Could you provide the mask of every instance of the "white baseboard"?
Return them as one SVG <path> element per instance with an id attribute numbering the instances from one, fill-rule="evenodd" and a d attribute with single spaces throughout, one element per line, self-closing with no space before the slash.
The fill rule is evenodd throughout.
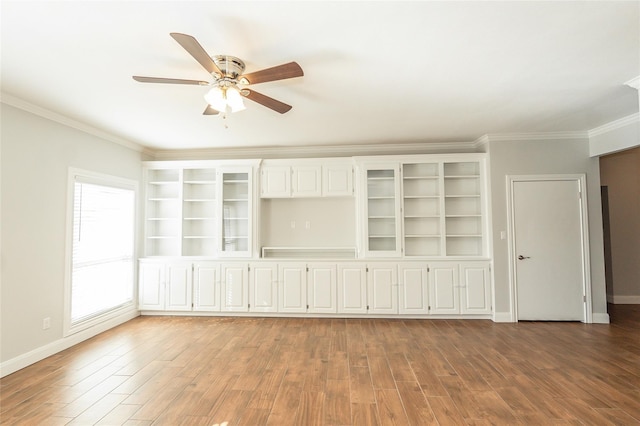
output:
<path id="1" fill-rule="evenodd" d="M 499 323 L 509 323 L 516 322 L 514 318 L 513 317 L 511 312 L 495 312 L 493 317 L 493 321 Z"/>
<path id="2" fill-rule="evenodd" d="M 0 363 L 0 377 L 6 376 L 28 366 L 75 345 L 90 338 L 139 316 L 139 312 L 135 310 L 123 314 L 95 326 L 55 341 L 8 360 L 4 362 Z"/>
<path id="3" fill-rule="evenodd" d="M 593 314 L 592 312 L 592 323 L 599 324 L 609 324 L 610 322 L 610 318 L 608 314 L 606 313 L 598 313 L 594 312 Z"/>
<path id="4" fill-rule="evenodd" d="M 640 304 L 640 295 L 611 295 L 613 296 L 608 295 L 606 300 L 610 303 L 617 304 Z"/>

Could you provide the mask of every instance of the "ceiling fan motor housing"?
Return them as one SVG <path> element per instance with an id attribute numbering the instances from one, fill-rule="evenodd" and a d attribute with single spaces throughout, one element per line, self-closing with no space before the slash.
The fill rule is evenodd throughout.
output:
<path id="1" fill-rule="evenodd" d="M 230 78 L 235 80 L 244 72 L 245 68 L 245 64 L 242 60 L 238 58 L 233 56 L 223 55 L 217 55 L 212 57 L 213 60 L 218 67 L 224 74 L 222 77 Z"/>

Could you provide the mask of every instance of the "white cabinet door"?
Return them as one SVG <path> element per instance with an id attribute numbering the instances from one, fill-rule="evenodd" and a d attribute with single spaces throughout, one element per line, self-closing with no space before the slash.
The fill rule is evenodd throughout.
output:
<path id="1" fill-rule="evenodd" d="M 261 169 L 261 197 L 268 198 L 286 198 L 291 197 L 291 168 L 288 166 L 263 166 Z"/>
<path id="2" fill-rule="evenodd" d="M 397 300 L 398 292 L 396 264 L 388 263 L 376 263 L 368 265 L 368 271 L 367 276 L 369 313 L 394 314 L 398 314 L 398 304 Z"/>
<path id="3" fill-rule="evenodd" d="M 219 177 L 221 186 L 220 217 L 220 228 L 218 233 L 221 237 L 218 256 L 223 257 L 251 257 L 253 249 L 253 191 L 252 187 L 253 169 L 249 167 L 227 167 L 220 170 Z"/>
<path id="4" fill-rule="evenodd" d="M 292 166 L 292 197 L 320 197 L 322 194 L 321 181 L 321 166 Z"/>
<path id="5" fill-rule="evenodd" d="M 398 273 L 399 305 L 399 314 L 429 314 L 428 295 L 428 275 L 427 266 L 422 264 L 400 264 Z"/>
<path id="6" fill-rule="evenodd" d="M 429 265 L 429 279 L 431 314 L 456 314 L 460 313 L 460 300 L 458 278 L 458 263 L 433 263 Z"/>
<path id="7" fill-rule="evenodd" d="M 328 164 L 322 167 L 322 190 L 323 196 L 329 197 L 348 196 L 353 196 L 353 168 L 351 164 L 337 165 Z"/>
<path id="8" fill-rule="evenodd" d="M 220 311 L 221 307 L 220 294 L 220 269 L 219 264 L 210 262 L 200 262 L 194 264 L 193 272 L 194 302 L 193 311 L 209 311 L 211 312 Z"/>
<path id="9" fill-rule="evenodd" d="M 355 263 L 353 264 L 338 264 L 338 313 L 346 313 L 367 314 L 367 290 L 366 267 L 365 265 Z"/>
<path id="10" fill-rule="evenodd" d="M 361 183 L 363 190 L 360 199 L 360 206 L 363 213 L 362 219 L 362 243 L 365 257 L 397 257 L 401 255 L 400 185 L 399 175 L 400 171 L 399 163 L 385 163 L 383 164 L 365 164 L 362 169 Z"/>
<path id="11" fill-rule="evenodd" d="M 277 312 L 278 304 L 277 296 L 278 292 L 277 271 L 277 264 L 264 264 L 256 263 L 250 265 L 250 303 L 249 311 L 254 312 Z"/>
<path id="12" fill-rule="evenodd" d="M 492 304 L 491 303 L 491 286 L 489 266 L 487 263 L 477 263 L 469 262 L 460 264 L 461 298 L 461 314 L 487 314 L 491 313 Z"/>
<path id="13" fill-rule="evenodd" d="M 333 313 L 337 312 L 337 301 L 336 292 L 337 288 L 336 281 L 336 266 L 333 264 L 310 264 L 308 278 L 308 312 L 319 313 Z"/>
<path id="14" fill-rule="evenodd" d="M 139 310 L 165 310 L 165 280 L 164 282 L 165 267 L 165 263 L 140 263 L 139 268 Z"/>
<path id="15" fill-rule="evenodd" d="M 222 264 L 221 269 L 222 273 L 221 292 L 221 311 L 232 312 L 248 312 L 248 264 Z"/>
<path id="16" fill-rule="evenodd" d="M 165 309 L 168 311 L 188 311 L 192 310 L 192 267 L 191 263 L 173 263 L 166 266 L 166 304 Z"/>
<path id="17" fill-rule="evenodd" d="M 289 313 L 302 313 L 307 311 L 307 273 L 305 264 L 283 264 L 279 265 L 279 269 L 278 273 L 279 279 L 279 299 L 278 312 Z"/>

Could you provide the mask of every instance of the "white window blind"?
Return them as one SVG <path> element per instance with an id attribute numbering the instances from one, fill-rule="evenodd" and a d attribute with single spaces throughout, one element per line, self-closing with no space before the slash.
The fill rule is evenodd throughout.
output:
<path id="1" fill-rule="evenodd" d="M 135 198 L 135 190 L 86 182 L 76 179 L 74 187 L 73 242 L 71 288 L 71 324 L 75 324 L 110 311 L 133 301 L 134 268 Z"/>

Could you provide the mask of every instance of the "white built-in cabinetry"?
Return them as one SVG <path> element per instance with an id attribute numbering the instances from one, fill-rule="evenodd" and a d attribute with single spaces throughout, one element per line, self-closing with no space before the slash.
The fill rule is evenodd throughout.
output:
<path id="1" fill-rule="evenodd" d="M 487 315 L 491 313 L 491 292 L 489 263 L 484 261 L 423 263 L 419 262 L 308 262 L 263 262 L 165 261 L 155 259 L 140 261 L 140 309 L 146 311 L 191 311 L 203 313 L 319 314 L 338 315 L 408 315 L 414 317 L 445 315 Z"/>
<path id="2" fill-rule="evenodd" d="M 423 157 L 415 159 L 403 158 L 393 162 L 368 159 L 358 161 L 360 180 L 360 199 L 364 217 L 362 221 L 362 244 L 365 257 L 419 257 L 486 256 L 487 250 L 485 199 L 484 162 L 480 157 L 468 156 L 449 156 L 443 159 L 431 159 Z"/>
<path id="3" fill-rule="evenodd" d="M 265 198 L 293 198 L 316 197 L 340 197 L 353 195 L 353 165 L 350 159 L 343 160 L 327 159 L 314 159 L 310 161 L 292 160 L 266 160 L 261 167 L 261 186 L 260 197 Z"/>
<path id="4" fill-rule="evenodd" d="M 204 315 L 268 315 L 462 317 L 489 317 L 492 311 L 492 294 L 487 223 L 487 199 L 484 154 L 446 154 L 291 160 L 191 161 L 154 161 L 145 163 L 145 256 L 139 263 L 139 308 L 145 312 L 193 312 Z M 344 238 L 351 226 L 343 226 L 339 240 L 334 227 L 347 216 L 356 229 L 352 237 Z M 307 235 L 323 244 L 307 243 Z M 278 244 L 263 244 L 261 239 Z"/>
<path id="5" fill-rule="evenodd" d="M 146 179 L 145 252 L 146 257 L 155 256 L 174 257 L 178 256 L 249 257 L 253 252 L 253 179 L 255 172 L 255 164 L 232 166 L 209 162 L 175 162 L 145 162 Z"/>

